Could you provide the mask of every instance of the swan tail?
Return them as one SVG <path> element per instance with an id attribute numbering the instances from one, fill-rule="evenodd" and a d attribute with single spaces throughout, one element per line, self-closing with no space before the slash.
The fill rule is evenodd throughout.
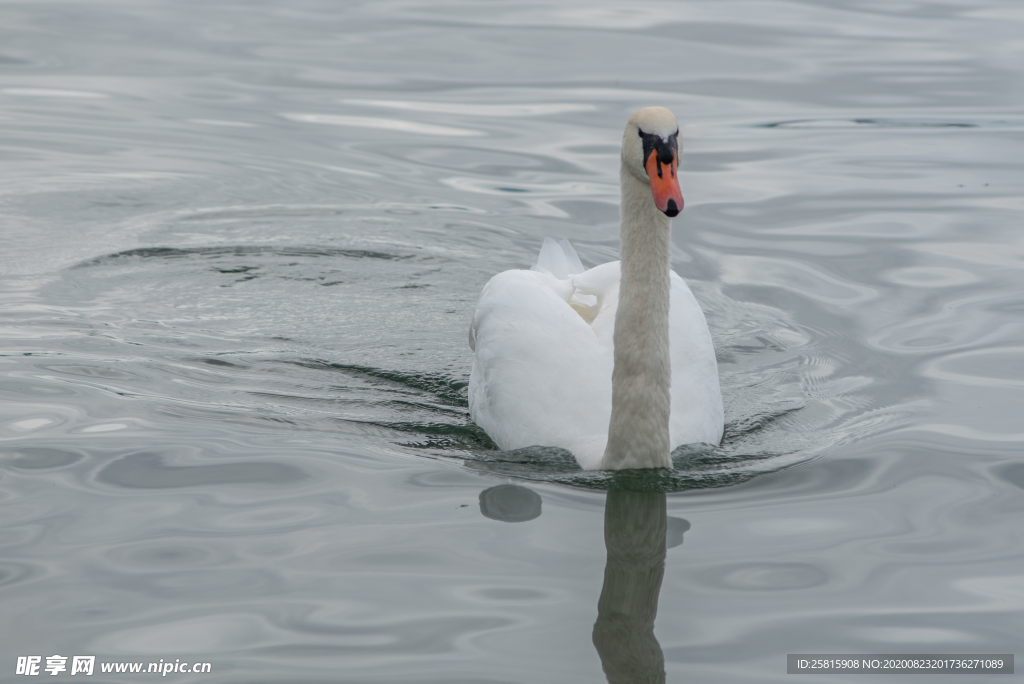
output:
<path id="1" fill-rule="evenodd" d="M 546 237 L 544 241 L 536 263 L 532 266 L 531 270 L 547 273 L 560 280 L 564 280 L 581 273 L 585 270 L 577 253 L 566 238 L 556 242 L 553 238 Z"/>

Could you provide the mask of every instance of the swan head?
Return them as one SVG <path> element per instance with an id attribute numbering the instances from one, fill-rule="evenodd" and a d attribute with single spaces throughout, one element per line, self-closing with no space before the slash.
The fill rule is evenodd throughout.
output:
<path id="1" fill-rule="evenodd" d="M 670 217 L 677 216 L 683 207 L 683 200 L 677 178 L 677 169 L 680 152 L 678 143 L 679 129 L 677 120 L 670 110 L 662 107 L 647 107 L 636 112 L 627 123 L 623 137 L 622 156 L 624 165 L 639 181 L 650 184 L 654 202 L 658 209 Z"/>

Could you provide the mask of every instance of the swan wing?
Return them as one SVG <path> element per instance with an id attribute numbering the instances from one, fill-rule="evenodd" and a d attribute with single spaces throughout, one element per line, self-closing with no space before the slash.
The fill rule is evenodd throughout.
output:
<path id="1" fill-rule="evenodd" d="M 715 350 L 703 311 L 683 279 L 672 270 L 670 274 L 670 319 L 669 324 L 671 369 L 672 373 L 671 387 L 670 442 L 673 448 L 681 445 L 701 442 L 718 445 L 723 435 L 723 408 Z"/>
<path id="2" fill-rule="evenodd" d="M 597 467 L 603 455 L 611 409 L 612 350 L 570 304 L 576 291 L 571 280 L 557 278 L 543 271 L 510 270 L 494 276 L 484 288 L 476 310 L 470 336 L 475 342 L 475 356 L 469 384 L 469 402 L 472 419 L 504 450 L 538 445 L 562 447 L 572 452 L 582 467 Z"/>
<path id="3" fill-rule="evenodd" d="M 560 280 L 566 279 L 585 270 L 577 253 L 566 238 L 557 242 L 549 237 L 545 237 L 537 262 L 529 270 L 545 272 Z"/>

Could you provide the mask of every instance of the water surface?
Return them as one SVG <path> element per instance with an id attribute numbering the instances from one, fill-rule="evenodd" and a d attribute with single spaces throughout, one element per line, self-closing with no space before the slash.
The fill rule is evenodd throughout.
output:
<path id="1" fill-rule="evenodd" d="M 1021 532 L 1024 365 L 1021 34 L 1024 15 L 1011 0 L 920 2 L 558 2 L 152 2 L 0 2 L 0 592 L 5 678 L 19 655 L 94 654 L 101 661 L 189 660 L 213 664 L 202 682 L 593 682 L 635 671 L 655 681 L 783 682 L 786 652 L 1013 653 L 1024 615 Z M 704 307 L 718 351 L 728 425 L 721 448 L 677 451 L 671 475 L 580 473 L 563 452 L 500 452 L 467 418 L 468 326 L 479 290 L 493 273 L 532 264 L 544 236 L 570 239 L 588 266 L 617 258 L 618 144 L 628 115 L 650 104 L 670 107 L 682 121 L 684 213 L 675 221 L 673 263 Z"/>

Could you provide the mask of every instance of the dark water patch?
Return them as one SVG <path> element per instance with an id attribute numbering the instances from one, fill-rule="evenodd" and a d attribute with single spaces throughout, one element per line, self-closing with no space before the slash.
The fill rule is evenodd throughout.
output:
<path id="1" fill-rule="evenodd" d="M 623 491 L 647 493 L 669 493 L 699 489 L 710 489 L 731 486 L 754 478 L 763 473 L 759 471 L 739 469 L 738 464 L 736 470 L 708 472 L 660 469 L 641 469 L 614 471 L 600 471 L 593 476 L 584 478 L 576 477 L 561 480 L 566 484 L 586 488 L 610 491 Z"/>
<path id="2" fill-rule="evenodd" d="M 403 387 L 429 393 L 445 404 L 466 408 L 468 404 L 467 392 L 468 380 L 456 379 L 444 375 L 432 373 L 406 373 L 365 366 L 336 363 L 311 359 L 285 362 L 316 370 L 332 370 L 391 385 L 397 387 Z"/>
<path id="3" fill-rule="evenodd" d="M 103 554 L 112 565 L 122 570 L 129 569 L 147 571 L 166 571 L 179 568 L 191 568 L 210 565 L 223 558 L 209 549 L 195 543 L 151 542 L 116 546 Z"/>
<path id="4" fill-rule="evenodd" d="M 751 479 L 762 473 L 756 471 L 742 470 L 705 473 L 663 469 L 638 469 L 617 471 L 584 471 L 579 474 L 552 477 L 551 481 L 578 488 L 605 491 L 621 491 L 645 493 L 672 493 L 691 490 L 711 489 L 731 486 Z"/>
<path id="5" fill-rule="evenodd" d="M 693 449 L 691 445 L 686 445 L 673 452 L 673 467 L 678 470 L 684 470 L 690 472 L 708 472 L 725 468 L 731 469 L 742 468 L 756 468 L 758 473 L 762 473 L 766 471 L 764 463 L 793 453 L 775 450 L 749 453 L 724 447 L 712 447 L 708 444 L 706 449 Z M 770 465 L 766 470 L 771 470 Z"/>
<path id="6" fill-rule="evenodd" d="M 724 429 L 722 443 L 722 448 L 729 450 L 736 448 L 747 441 L 770 429 L 786 429 L 785 419 L 794 417 L 795 414 L 805 408 L 803 405 L 764 411 L 741 417 L 726 423 Z"/>
<path id="7" fill-rule="evenodd" d="M 0 451 L 0 464 L 23 470 L 37 470 L 61 468 L 79 462 L 84 457 L 81 453 L 54 448 L 36 447 L 22 447 L 15 450 L 8 450 Z"/>
<path id="8" fill-rule="evenodd" d="M 193 361 L 213 366 L 228 368 L 244 369 L 248 369 L 249 366 L 244 365 L 217 358 L 209 357 L 202 357 L 200 358 L 190 359 Z"/>
<path id="9" fill-rule="evenodd" d="M 259 268 L 258 266 L 241 266 L 236 268 L 218 269 L 212 269 L 220 273 L 227 274 L 243 274 Z"/>
<path id="10" fill-rule="evenodd" d="M 398 409 L 421 410 L 440 415 L 464 417 L 467 415 L 467 411 L 461 407 L 452 407 L 445 405 L 428 404 L 421 402 L 416 402 L 404 400 L 393 400 L 388 402 L 390 406 Z M 433 424 L 424 425 L 425 431 L 429 432 L 433 430 L 434 426 Z"/>
<path id="11" fill-rule="evenodd" d="M 153 247 L 128 250 L 94 258 L 77 264 L 74 268 L 80 268 L 107 265 L 123 260 L 135 260 L 154 259 L 163 260 L 197 258 L 214 259 L 225 257 L 256 256 L 300 257 L 342 257 L 362 259 L 402 260 L 412 258 L 412 255 L 402 255 L 370 250 L 347 249 L 323 247 L 291 247 L 237 245 L 229 246 L 185 248 Z M 242 272 L 234 270 L 221 272 L 229 273 Z M 245 267 L 251 269 L 257 267 Z"/>
<path id="12" fill-rule="evenodd" d="M 149 489 L 161 489 L 230 484 L 288 484 L 307 479 L 307 475 L 297 467 L 280 463 L 250 462 L 193 466 L 168 466 L 160 453 L 142 452 L 121 458 L 106 466 L 97 475 L 98 481 L 122 487 Z"/>
<path id="13" fill-rule="evenodd" d="M 976 123 L 926 120 L 920 119 L 874 118 L 853 118 L 849 119 L 806 119 L 782 121 L 760 124 L 754 126 L 760 128 L 811 129 L 892 128 L 904 129 L 909 128 L 977 128 L 981 126 Z"/>
<path id="14" fill-rule="evenodd" d="M 486 212 L 478 208 L 464 206 L 451 204 L 446 204 L 444 205 L 428 205 L 424 208 L 431 210 L 446 211 L 454 211 L 467 212 L 479 214 L 485 214 Z"/>
<path id="15" fill-rule="evenodd" d="M 1024 489 L 1024 463 L 1012 463 L 995 468 L 995 472 L 997 477 L 1021 489 Z"/>
<path id="16" fill-rule="evenodd" d="M 784 457 L 792 456 L 798 450 L 768 449 L 758 449 L 760 433 L 776 426 L 776 421 L 798 409 L 787 409 L 749 421 L 745 430 L 734 433 L 733 441 L 716 446 L 708 444 L 679 445 L 672 453 L 673 468 L 669 469 L 642 469 L 613 471 L 583 470 L 569 451 L 555 447 L 531 447 L 504 452 L 494 447 L 486 451 L 475 449 L 464 440 L 436 446 L 441 450 L 452 449 L 460 452 L 449 456 L 462 459 L 466 467 L 474 471 L 496 476 L 533 481 L 558 483 L 586 489 L 668 493 L 686 490 L 732 486 L 785 467 L 789 463 Z M 468 428 L 475 429 L 485 439 L 486 433 L 470 423 Z M 418 426 L 409 426 L 409 430 L 416 430 Z"/>
<path id="17" fill-rule="evenodd" d="M 507 484 L 492 487 L 481 492 L 479 496 L 479 505 L 481 513 L 486 517 L 504 522 L 516 523 L 530 521 L 540 516 L 542 512 L 542 501 L 540 496 L 528 488 L 516 485 Z"/>
<path id="18" fill-rule="evenodd" d="M 454 450 L 479 449 L 497 449 L 496 445 L 482 429 L 471 423 L 459 424 L 437 423 L 426 424 L 422 423 L 380 422 L 373 422 L 376 426 L 407 433 L 414 433 L 424 438 L 413 442 L 402 442 L 401 446 L 419 449 Z"/>
<path id="19" fill-rule="evenodd" d="M 3 562 L 0 565 L 0 590 L 5 589 L 12 585 L 17 584 L 35 576 L 41 575 L 42 571 L 31 565 L 23 563 Z"/>
<path id="20" fill-rule="evenodd" d="M 759 345 L 749 344 L 741 344 L 723 345 L 721 353 L 726 354 L 730 351 L 745 355 L 750 355 L 759 354 L 766 351 L 783 352 L 788 350 L 781 345 L 768 339 L 761 335 L 754 335 L 753 339 L 760 343 Z"/>
<path id="21" fill-rule="evenodd" d="M 543 475 L 545 473 L 583 472 L 576 460 L 569 451 L 556 447 L 545 447 L 536 446 L 516 450 L 473 453 L 466 461 L 466 466 L 479 471 L 507 474 L 518 473 Z"/>
<path id="22" fill-rule="evenodd" d="M 668 493 L 694 489 L 704 489 L 728 486 L 749 480 L 762 473 L 763 469 L 744 469 L 745 460 L 736 460 L 731 468 L 702 471 L 682 468 L 621 470 L 617 471 L 582 470 L 570 452 L 555 447 L 530 447 L 506 452 L 475 452 L 461 455 L 465 466 L 472 471 L 499 477 L 512 478 L 528 481 L 561 484 L 576 488 L 604 491 L 628 491 L 654 493 Z"/>

